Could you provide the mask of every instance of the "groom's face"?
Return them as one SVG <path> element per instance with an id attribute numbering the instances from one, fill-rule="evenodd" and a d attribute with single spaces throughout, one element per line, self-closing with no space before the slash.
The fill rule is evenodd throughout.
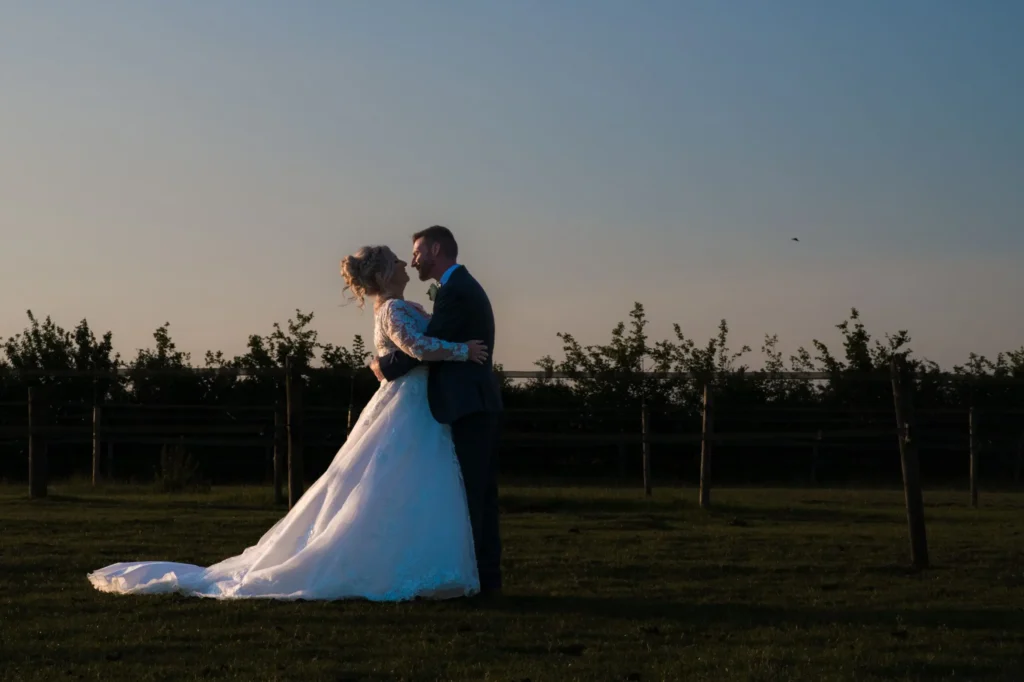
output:
<path id="1" fill-rule="evenodd" d="M 431 242 L 423 237 L 414 242 L 411 263 L 412 267 L 417 270 L 421 281 L 427 281 L 436 277 L 437 256 L 441 245 Z"/>

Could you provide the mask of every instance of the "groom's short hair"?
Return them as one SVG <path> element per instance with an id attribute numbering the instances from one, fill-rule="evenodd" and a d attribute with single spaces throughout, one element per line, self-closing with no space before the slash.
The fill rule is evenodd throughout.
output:
<path id="1" fill-rule="evenodd" d="M 458 258 L 458 246 L 453 234 L 448 228 L 440 225 L 435 225 L 418 232 L 413 235 L 413 242 L 424 239 L 431 243 L 437 243 L 440 247 L 441 251 L 445 256 L 454 260 Z"/>

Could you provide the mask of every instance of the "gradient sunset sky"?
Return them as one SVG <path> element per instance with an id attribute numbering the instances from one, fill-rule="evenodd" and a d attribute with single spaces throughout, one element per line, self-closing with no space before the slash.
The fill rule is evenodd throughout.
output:
<path id="1" fill-rule="evenodd" d="M 584 342 L 602 342 L 637 300 L 648 306 L 654 336 L 667 336 L 672 322 L 704 341 L 724 316 L 740 342 L 759 347 L 764 333 L 779 333 L 787 353 L 817 337 L 836 344 L 835 325 L 856 305 L 874 333 L 909 328 L 917 352 L 947 364 L 1024 345 L 1024 3 L 1013 0 L 306 0 L 97 0 L 89 2 L 0 2 L 0 250 L 0 337 L 23 330 L 26 308 L 70 328 L 84 316 L 97 331 L 111 330 L 121 355 L 131 357 L 166 320 L 177 343 L 199 360 L 207 348 L 240 353 L 249 333 L 266 333 L 298 308 L 315 313 L 322 340 L 348 344 L 354 333 L 371 334 L 371 315 L 341 304 L 340 258 L 367 243 L 387 243 L 407 255 L 411 232 L 437 222 L 450 226 L 461 242 L 464 262 L 488 288 L 499 320 L 498 362 L 525 370 L 543 353 L 559 354 L 558 331 L 571 331 Z M 413 280 L 409 297 L 424 302 L 426 285 Z"/>

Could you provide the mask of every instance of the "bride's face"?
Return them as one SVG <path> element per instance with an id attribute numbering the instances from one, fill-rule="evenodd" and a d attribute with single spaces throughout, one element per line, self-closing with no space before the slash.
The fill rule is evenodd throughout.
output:
<path id="1" fill-rule="evenodd" d="M 408 264 L 404 261 L 396 256 L 391 277 L 387 284 L 387 290 L 393 296 L 401 296 L 410 280 L 407 270 Z"/>

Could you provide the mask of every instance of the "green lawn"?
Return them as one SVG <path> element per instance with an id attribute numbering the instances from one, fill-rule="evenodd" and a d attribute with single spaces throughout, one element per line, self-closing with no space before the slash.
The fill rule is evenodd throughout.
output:
<path id="1" fill-rule="evenodd" d="M 217 489 L 209 494 L 170 496 L 125 487 L 95 491 L 83 486 L 54 484 L 48 500 L 28 501 L 25 486 L 0 486 L 0 679 L 6 680 L 638 680 L 1024 680 L 1024 494 L 982 494 L 982 509 L 966 509 L 967 493 L 925 492 L 932 570 L 911 574 L 901 493 L 812 490 L 715 490 L 716 512 L 700 512 L 693 489 L 658 489 L 650 501 L 634 490 L 506 487 L 503 491 L 506 595 L 498 601 L 391 604 L 224 602 L 170 596 L 124 597 L 94 592 L 84 574 L 118 560 L 153 558 L 208 564 L 243 550 L 280 516 L 265 489 Z"/>

